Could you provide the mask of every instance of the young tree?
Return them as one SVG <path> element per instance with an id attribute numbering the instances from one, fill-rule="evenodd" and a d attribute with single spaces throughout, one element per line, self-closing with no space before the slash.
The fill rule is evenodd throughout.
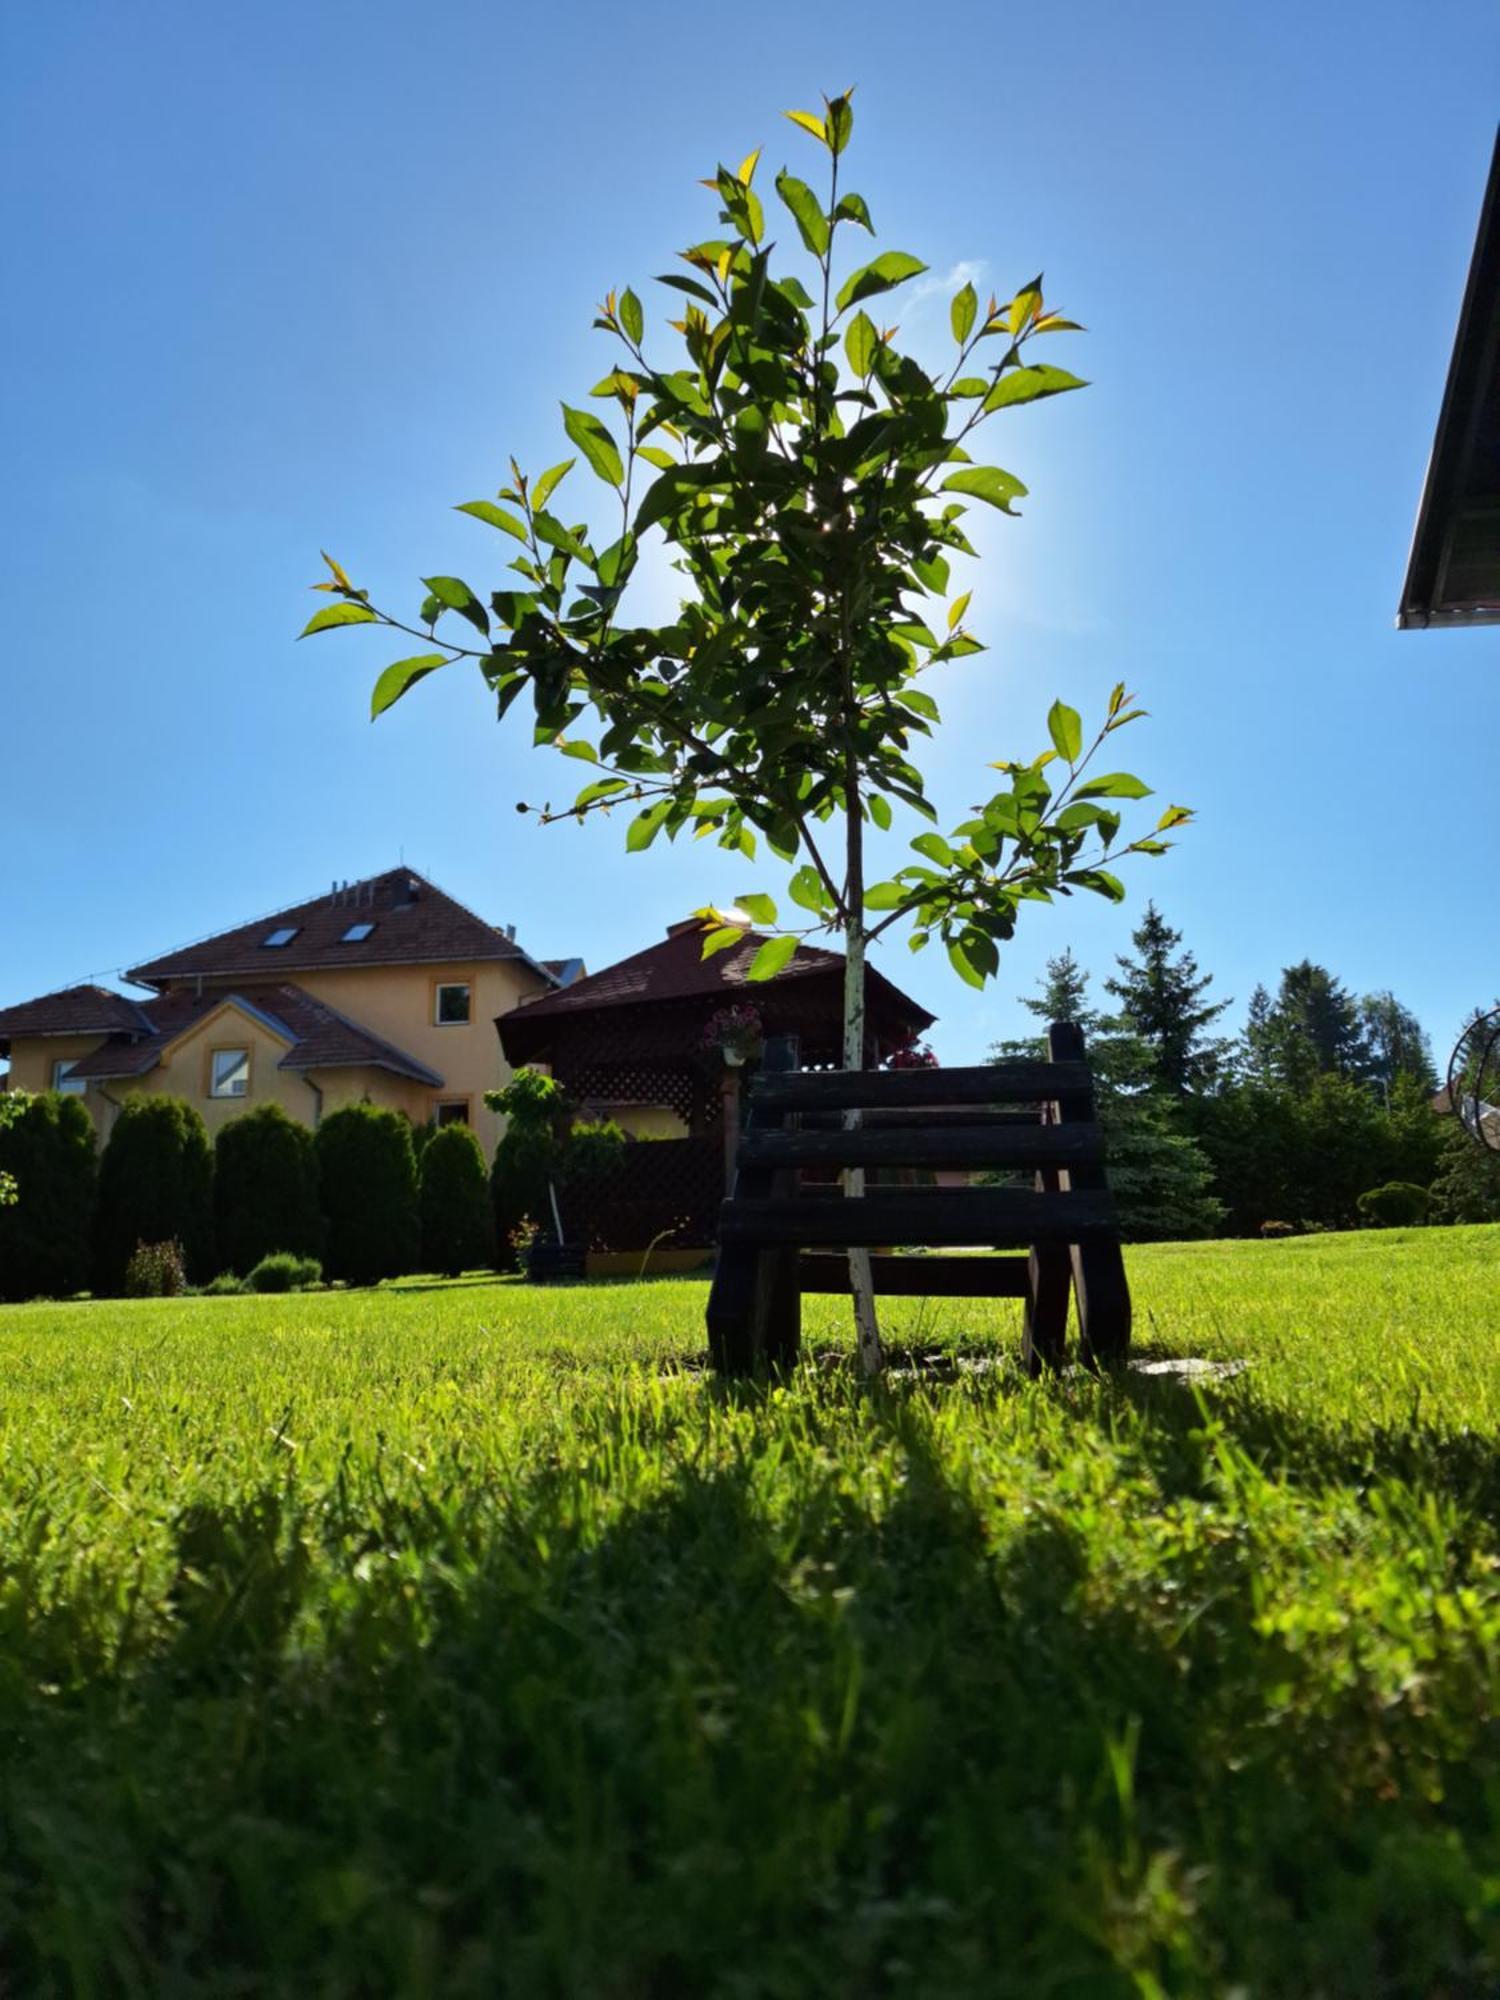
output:
<path id="1" fill-rule="evenodd" d="M 456 576 L 431 576 L 415 623 L 392 617 L 330 561 L 332 604 L 305 631 L 371 623 L 414 635 L 424 649 L 386 668 L 371 697 L 377 716 L 436 668 L 472 659 L 505 710 L 529 693 L 537 738 L 595 768 L 571 805 L 541 808 L 544 822 L 630 807 L 629 850 L 688 830 L 750 857 L 761 839 L 787 867 L 802 929 L 841 931 L 847 960 L 843 1058 L 851 1069 L 866 1063 L 864 963 L 868 944 L 902 921 L 916 949 L 939 937 L 960 977 L 981 987 L 1026 903 L 1083 890 L 1120 898 L 1124 887 L 1105 864 L 1121 831 L 1120 805 L 1149 793 L 1133 775 L 1093 769 L 1101 743 L 1141 713 L 1121 684 L 1090 743 L 1077 712 L 1058 700 L 1049 713 L 1050 747 L 1025 761 L 999 761 L 1004 784 L 946 837 L 931 825 L 911 842 L 916 858 L 875 884 L 867 881 L 866 830 L 889 828 L 896 808 L 935 820 L 913 752 L 940 718 L 923 676 L 982 648 L 966 625 L 967 589 L 930 623 L 922 599 L 947 599 L 953 556 L 975 553 L 961 522 L 971 501 L 1011 514 L 1027 489 L 1013 473 L 971 457 L 980 427 L 999 414 L 1085 386 L 1073 373 L 1032 358 L 1033 343 L 1077 328 L 1045 303 L 1040 278 L 983 308 L 971 283 L 951 300 L 952 362 L 927 367 L 866 309 L 927 268 L 915 255 L 890 249 L 844 271 L 840 246 L 873 226 L 865 199 L 840 184 L 853 118 L 848 92 L 791 119 L 822 151 L 824 194 L 783 169 L 775 190 L 811 262 L 808 281 L 773 265 L 754 154 L 712 176 L 721 232 L 691 245 L 663 282 L 683 297 L 679 355 L 647 353 L 645 311 L 633 290 L 609 291 L 595 321 L 619 351 L 593 393 L 616 410 L 617 432 L 591 411 L 563 404 L 563 430 L 612 496 L 616 523 L 601 534 L 554 511 L 572 457 L 531 479 L 517 465 L 497 497 L 461 509 L 514 541 L 518 585 L 484 595 Z M 676 616 L 655 626 L 628 622 L 626 596 L 648 532 L 659 532 L 690 589 Z M 850 1253 L 862 1361 L 880 1357 L 865 1252 Z M 800 932 L 788 925 L 759 949 L 751 977 L 768 978 L 788 962 Z M 705 906 L 705 954 L 735 944 L 743 933 Z M 1124 853 L 1161 853 L 1161 834 L 1190 816 L 1176 806 Z M 779 928 L 777 903 L 761 891 L 734 898 L 763 928 Z M 437 635 L 441 619 L 466 621 L 462 641 Z"/>
<path id="2" fill-rule="evenodd" d="M 1088 974 L 1078 963 L 1071 949 L 1067 948 L 1060 954 L 1047 958 L 1042 986 L 1036 996 L 1022 996 L 1022 1005 L 1043 1023 L 1074 1022 L 1088 1034 L 1097 1024 L 1099 1016 L 1087 1003 Z"/>
<path id="3" fill-rule="evenodd" d="M 1212 982 L 1212 974 L 1200 974 L 1192 951 L 1179 949 L 1183 935 L 1165 922 L 1153 902 L 1148 902 L 1141 922 L 1131 936 L 1138 957 L 1118 956 L 1119 977 L 1104 980 L 1105 989 L 1120 1001 L 1123 1020 L 1151 1048 L 1156 1082 L 1179 1098 L 1207 1089 L 1221 1070 L 1228 1042 L 1210 1037 L 1205 1032 L 1232 1003 L 1229 999 L 1206 1003 L 1203 997 Z"/>
<path id="4" fill-rule="evenodd" d="M 151 1093 L 130 1096 L 113 1125 L 100 1162 L 95 1253 L 95 1290 L 117 1295 L 138 1244 L 179 1243 L 189 1283 L 204 1283 L 214 1274 L 213 1155 L 206 1127 L 198 1111 L 183 1099 Z"/>

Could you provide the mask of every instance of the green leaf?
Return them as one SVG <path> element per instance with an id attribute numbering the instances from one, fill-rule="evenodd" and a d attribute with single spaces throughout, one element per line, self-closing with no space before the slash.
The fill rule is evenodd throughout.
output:
<path id="1" fill-rule="evenodd" d="M 1140 799 L 1151 795 L 1152 789 L 1136 776 L 1124 773 L 1111 773 L 1091 780 L 1078 788 L 1076 795 L 1079 799 L 1111 797 L 1115 798 Z"/>
<path id="2" fill-rule="evenodd" d="M 888 830 L 892 822 L 891 808 L 887 800 L 881 794 L 870 794 L 868 800 L 870 815 L 877 826 L 884 830 Z"/>
<path id="3" fill-rule="evenodd" d="M 745 934 L 742 928 L 737 925 L 728 925 L 710 929 L 705 936 L 702 945 L 701 958 L 705 960 L 743 941 Z"/>
<path id="4" fill-rule="evenodd" d="M 950 962 L 954 969 L 965 983 L 976 989 L 982 989 L 985 982 L 983 976 L 971 962 L 961 941 L 956 938 L 948 942 L 947 951 Z"/>
<path id="5" fill-rule="evenodd" d="M 951 325 L 955 340 L 961 346 L 965 343 L 973 327 L 977 315 L 978 301 L 974 286 L 970 281 L 957 293 L 951 303 L 950 314 Z"/>
<path id="6" fill-rule="evenodd" d="M 845 352 L 854 374 L 862 379 L 870 374 L 879 348 L 879 333 L 868 315 L 862 309 L 850 323 L 845 336 Z"/>
<path id="7" fill-rule="evenodd" d="M 810 254 L 820 259 L 826 254 L 829 243 L 829 229 L 827 219 L 813 190 L 803 181 L 783 170 L 776 178 L 776 190 L 795 221 L 804 244 Z"/>
<path id="8" fill-rule="evenodd" d="M 834 210 L 835 221 L 851 221 L 863 227 L 873 235 L 873 223 L 863 197 L 850 191 L 840 198 Z"/>
<path id="9" fill-rule="evenodd" d="M 790 880 L 788 888 L 791 899 L 801 907 L 820 914 L 829 904 L 828 892 L 816 868 L 809 863 L 797 870 Z"/>
<path id="10" fill-rule="evenodd" d="M 736 898 L 738 904 L 754 922 L 774 925 L 777 921 L 777 906 L 770 896 L 761 892 L 750 892 Z"/>
<path id="11" fill-rule="evenodd" d="M 639 299 L 628 286 L 620 296 L 618 311 L 620 322 L 630 340 L 639 345 L 643 335 L 644 327 L 643 311 Z"/>
<path id="12" fill-rule="evenodd" d="M 1069 873 L 1063 878 L 1069 883 L 1103 895 L 1113 902 L 1124 902 L 1126 892 L 1123 883 L 1113 874 L 1100 868 Z"/>
<path id="13" fill-rule="evenodd" d="M 836 156 L 844 150 L 852 133 L 852 108 L 849 101 L 850 93 L 845 93 L 830 100 L 825 100 L 827 107 L 827 143 Z"/>
<path id="14" fill-rule="evenodd" d="M 1071 764 L 1076 762 L 1082 750 L 1082 726 L 1080 714 L 1060 700 L 1055 700 L 1048 714 L 1048 729 L 1053 744 L 1059 755 Z"/>
<path id="15" fill-rule="evenodd" d="M 562 407 L 567 435 L 583 454 L 599 477 L 617 488 L 623 487 L 624 470 L 619 451 L 609 430 L 593 413 L 574 409 L 564 403 Z"/>
<path id="16" fill-rule="evenodd" d="M 386 668 L 379 677 L 371 694 L 371 721 L 388 709 L 421 679 L 438 668 L 451 663 L 448 655 L 430 654 L 401 660 Z"/>
<path id="17" fill-rule="evenodd" d="M 1002 375 L 986 395 L 982 409 L 988 413 L 1088 386 L 1084 380 L 1062 369 L 1043 364 L 1022 366 Z"/>
<path id="18" fill-rule="evenodd" d="M 627 781 L 616 776 L 592 782 L 581 790 L 574 802 L 575 808 L 586 808 L 603 799 L 629 789 Z"/>
<path id="19" fill-rule="evenodd" d="M 489 637 L 490 625 L 488 613 L 462 579 L 446 576 L 422 578 L 428 591 L 446 607 L 459 613 L 485 637 Z"/>
<path id="20" fill-rule="evenodd" d="M 480 500 L 461 504 L 456 509 L 509 534 L 526 544 L 529 540 L 528 532 L 522 521 L 514 515 L 490 502 Z M 536 504 L 543 504 L 539 499 Z"/>
<path id="21" fill-rule="evenodd" d="M 750 982 L 761 982 L 774 977 L 784 968 L 796 952 L 798 941 L 792 935 L 767 939 L 756 952 L 748 967 L 746 977 Z"/>
<path id="22" fill-rule="evenodd" d="M 1015 476 L 999 468 L 977 466 L 964 468 L 950 475 L 943 483 L 942 490 L 963 493 L 983 500 L 1005 512 L 1013 514 L 1015 510 L 1009 504 L 1012 499 L 1026 496 L 1027 488 Z"/>
<path id="23" fill-rule="evenodd" d="M 814 114 L 798 110 L 785 112 L 786 118 L 806 131 L 823 143 L 827 144 L 827 131 L 823 120 Z"/>
<path id="24" fill-rule="evenodd" d="M 627 832 L 626 847 L 628 852 L 642 851 L 650 846 L 671 808 L 671 800 L 664 800 L 652 805 L 637 816 L 631 823 Z"/>
<path id="25" fill-rule="evenodd" d="M 840 311 L 866 298 L 886 291 L 925 271 L 928 267 L 919 259 L 901 251 L 888 251 L 850 275 L 838 292 L 836 303 Z"/>
<path id="26" fill-rule="evenodd" d="M 545 471 L 537 480 L 531 496 L 533 507 L 538 510 L 545 508 L 552 494 L 577 461 L 571 458 Z"/>
<path id="27" fill-rule="evenodd" d="M 947 626 L 950 633 L 954 632 L 960 623 L 971 600 L 972 592 L 965 592 L 953 602 L 948 611 Z"/>
<path id="28" fill-rule="evenodd" d="M 898 881 L 892 880 L 871 885 L 865 892 L 864 907 L 871 910 L 887 910 L 895 908 L 904 902 L 910 892 L 907 886 Z"/>
<path id="29" fill-rule="evenodd" d="M 925 832 L 911 839 L 910 845 L 914 851 L 921 853 L 942 867 L 952 867 L 957 858 L 947 840 L 935 832 Z"/>
<path id="30" fill-rule="evenodd" d="M 368 622 L 377 622 L 377 614 L 363 604 L 342 603 L 326 607 L 313 615 L 298 637 L 302 638 L 327 629 Z"/>

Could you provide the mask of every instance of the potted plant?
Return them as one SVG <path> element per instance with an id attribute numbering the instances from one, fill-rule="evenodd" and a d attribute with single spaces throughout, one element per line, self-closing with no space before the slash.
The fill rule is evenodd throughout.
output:
<path id="1" fill-rule="evenodd" d="M 749 1003 L 736 1003 L 719 1008 L 708 1019 L 703 1032 L 702 1045 L 706 1051 L 719 1054 L 727 1067 L 739 1068 L 759 1057 L 764 1047 L 764 1028 L 759 1010 Z"/>

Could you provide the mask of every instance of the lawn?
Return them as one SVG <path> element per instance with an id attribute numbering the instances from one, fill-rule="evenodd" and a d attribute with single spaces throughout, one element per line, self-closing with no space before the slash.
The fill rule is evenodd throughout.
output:
<path id="1" fill-rule="evenodd" d="M 780 1389 L 726 1389 L 701 1372 L 703 1285 L 685 1280 L 548 1290 L 478 1280 L 295 1297 L 0 1309 L 0 1986 L 18 1994 L 1028 1995 L 1471 1996 L 1500 1983 L 1500 1228 L 1150 1248 L 1131 1254 L 1142 1353 L 1247 1360 L 1233 1379 L 1024 1382 L 1012 1366 L 910 1370 L 869 1391 L 829 1360 Z M 1015 1351 L 1013 1309 L 963 1303 L 887 1316 L 913 1346 Z M 837 1306 L 811 1302 L 814 1346 L 848 1345 Z"/>

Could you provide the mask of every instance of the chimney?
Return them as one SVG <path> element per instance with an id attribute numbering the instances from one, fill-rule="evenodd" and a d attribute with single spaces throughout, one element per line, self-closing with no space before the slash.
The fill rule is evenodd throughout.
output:
<path id="1" fill-rule="evenodd" d="M 504 927 L 507 940 L 514 944 L 516 934 L 516 927 L 514 923 L 509 923 Z"/>

